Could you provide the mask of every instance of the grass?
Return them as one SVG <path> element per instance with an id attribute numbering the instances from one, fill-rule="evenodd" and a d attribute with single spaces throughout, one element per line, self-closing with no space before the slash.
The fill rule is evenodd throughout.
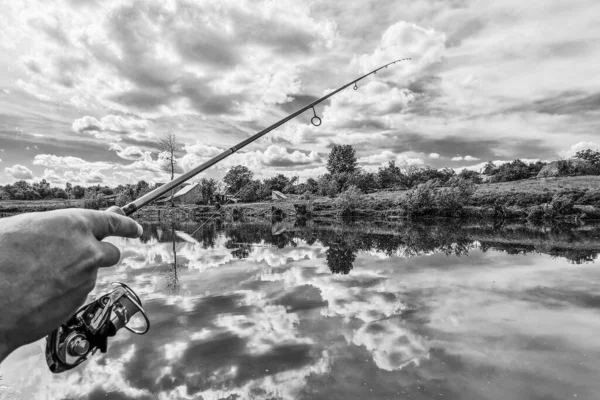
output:
<path id="1" fill-rule="evenodd" d="M 83 208 L 84 199 L 73 200 L 53 199 L 51 200 L 36 200 L 32 201 L 20 200 L 4 200 L 0 201 L 0 212 L 14 213 L 25 212 L 33 212 L 69 208 Z"/>
<path id="2" fill-rule="evenodd" d="M 600 207 L 600 176 L 577 176 L 571 177 L 548 178 L 498 183 L 486 183 L 475 185 L 476 190 L 463 205 L 471 208 L 490 209 L 495 206 L 512 207 L 510 212 L 550 203 L 557 194 L 568 196 L 577 205 Z M 310 195 L 289 195 L 287 200 L 271 200 L 253 203 L 228 204 L 223 207 L 226 216 L 235 209 L 242 209 L 243 215 L 270 219 L 272 206 L 282 209 L 287 215 L 295 215 L 294 204 L 305 204 L 310 212 L 321 217 L 335 217 L 339 215 L 342 203 L 339 198 Z M 383 191 L 360 195 L 360 201 L 354 199 L 352 203 L 353 214 L 359 216 L 377 216 L 392 218 L 406 214 L 406 206 L 412 191 Z M 83 200 L 41 200 L 39 201 L 0 201 L 0 212 L 12 213 L 21 212 L 42 211 L 62 208 L 83 207 Z M 188 210 L 190 215 L 199 213 L 208 215 L 214 213 L 213 207 L 187 205 L 177 209 Z M 600 217 L 598 209 L 585 212 L 594 219 Z M 141 213 L 153 211 L 156 207 L 149 207 L 142 210 Z M 446 188 L 438 188 L 437 191 L 444 191 Z M 434 211 L 430 216 L 440 214 Z"/>

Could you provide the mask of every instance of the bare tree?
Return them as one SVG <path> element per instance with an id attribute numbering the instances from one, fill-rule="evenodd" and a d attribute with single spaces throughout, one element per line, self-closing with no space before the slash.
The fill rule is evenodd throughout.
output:
<path id="1" fill-rule="evenodd" d="M 162 166 L 163 170 L 171 175 L 171 180 L 173 180 L 176 168 L 178 164 L 175 153 L 179 144 L 175 134 L 171 132 L 166 132 L 161 138 L 158 143 L 158 146 L 164 158 L 164 163 Z M 175 191 L 173 189 L 171 192 L 171 206 L 174 206 L 173 196 Z"/>

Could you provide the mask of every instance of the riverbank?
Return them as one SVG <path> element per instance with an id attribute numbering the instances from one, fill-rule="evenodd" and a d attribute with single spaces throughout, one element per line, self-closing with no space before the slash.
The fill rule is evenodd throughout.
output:
<path id="1" fill-rule="evenodd" d="M 51 200 L 4 200 L 0 201 L 0 213 L 12 213 L 16 214 L 20 213 L 46 211 L 69 208 L 84 208 L 84 199 L 78 199 L 65 200 L 61 199 L 53 199 Z"/>
<path id="2" fill-rule="evenodd" d="M 399 191 L 383 191 L 350 197 L 342 195 L 334 198 L 312 195 L 288 195 L 288 199 L 248 203 L 225 204 L 218 211 L 215 206 L 204 205 L 148 206 L 137 212 L 135 216 L 142 219 L 156 219 L 167 218 L 198 220 L 213 216 L 234 220 L 242 218 L 253 218 L 268 219 L 289 216 L 332 218 L 343 216 L 367 217 L 379 220 L 392 220 L 413 217 L 454 217 L 488 219 L 528 220 L 564 220 L 575 221 L 600 219 L 600 176 L 577 176 L 526 180 L 502 183 L 485 183 L 472 186 L 472 191 L 464 195 L 451 188 L 416 189 Z M 45 200 L 41 201 L 0 201 L 0 213 L 14 213 L 42 211 L 64 208 L 83 208 L 83 200 Z M 439 211 L 440 204 L 447 208 L 443 214 Z"/>

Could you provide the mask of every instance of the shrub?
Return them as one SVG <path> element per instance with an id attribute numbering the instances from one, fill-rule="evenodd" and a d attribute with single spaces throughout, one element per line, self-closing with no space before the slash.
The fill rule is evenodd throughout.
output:
<path id="1" fill-rule="evenodd" d="M 331 176 L 331 175 L 327 174 L 320 177 L 318 181 L 318 194 L 324 196 L 335 197 L 339 193 L 338 184 L 336 180 Z"/>
<path id="2" fill-rule="evenodd" d="M 430 181 L 419 185 L 414 189 L 408 192 L 405 200 L 404 207 L 408 216 L 418 216 L 430 214 L 434 211 L 434 207 L 435 191 L 438 186 L 437 182 Z"/>
<path id="3" fill-rule="evenodd" d="M 482 183 L 482 179 L 480 175 L 477 171 L 467 170 L 468 169 L 463 169 L 458 175 L 459 178 L 470 181 L 474 183 Z"/>
<path id="4" fill-rule="evenodd" d="M 471 198 L 475 191 L 474 183 L 470 181 L 458 178 L 453 178 L 448 181 L 449 186 L 437 190 L 435 194 L 435 204 L 437 214 L 443 216 L 458 216 L 462 213 L 463 207 Z"/>
<path id="5" fill-rule="evenodd" d="M 336 201 L 336 204 L 340 211 L 340 215 L 344 216 L 348 216 L 353 215 L 358 207 L 362 201 L 362 194 L 360 190 L 355 186 L 351 186 L 339 195 Z"/>
<path id="6" fill-rule="evenodd" d="M 511 162 L 496 167 L 491 170 L 492 175 L 491 182 L 504 182 L 520 180 L 536 177 L 539 172 L 546 164 L 542 162 L 539 162 L 528 164 L 518 159 L 516 159 Z M 487 170 L 489 170 L 486 165 Z"/>
<path id="7" fill-rule="evenodd" d="M 121 207 L 129 203 L 133 200 L 127 191 L 123 190 L 116 195 L 115 202 L 116 206 L 117 206 Z"/>
<path id="8" fill-rule="evenodd" d="M 84 199 L 84 208 L 88 209 L 92 209 L 99 210 L 97 209 L 108 207 L 107 202 L 104 194 L 96 192 L 92 190 L 88 190 L 85 194 Z"/>
<path id="9" fill-rule="evenodd" d="M 565 194 L 559 193 L 554 195 L 552 201 L 541 206 L 534 206 L 529 209 L 527 219 L 531 221 L 549 220 L 562 218 L 569 215 L 576 214 L 576 210 L 574 208 L 575 200 L 576 196 L 572 194 Z"/>

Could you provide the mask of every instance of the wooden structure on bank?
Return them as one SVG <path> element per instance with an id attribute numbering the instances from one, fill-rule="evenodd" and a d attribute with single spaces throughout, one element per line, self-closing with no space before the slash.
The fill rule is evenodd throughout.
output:
<path id="1" fill-rule="evenodd" d="M 284 194 L 279 191 L 273 190 L 272 193 L 272 200 L 285 200 L 288 198 Z"/>
<path id="2" fill-rule="evenodd" d="M 173 196 L 168 196 L 158 201 L 160 203 L 167 203 L 171 202 L 171 197 L 173 198 L 173 204 L 196 204 L 200 203 L 205 202 L 201 197 L 201 190 L 199 183 L 193 183 L 193 184 L 186 186 L 175 193 Z"/>

